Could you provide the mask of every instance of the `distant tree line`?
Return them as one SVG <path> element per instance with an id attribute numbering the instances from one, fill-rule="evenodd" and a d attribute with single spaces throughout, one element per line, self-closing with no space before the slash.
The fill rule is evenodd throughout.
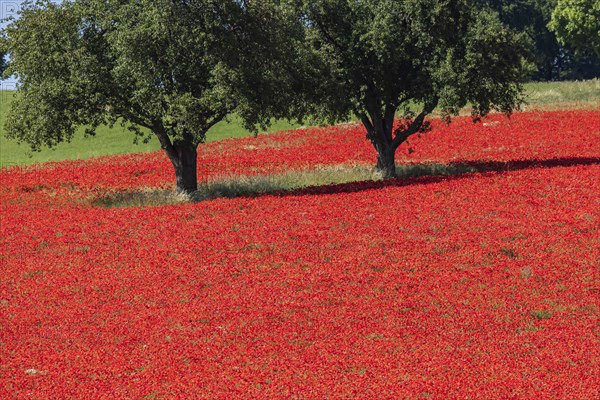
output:
<path id="1" fill-rule="evenodd" d="M 480 7 L 487 7 L 496 12 L 503 23 L 520 32 L 526 33 L 531 50 L 531 55 L 529 69 L 529 79 L 536 81 L 569 80 L 590 79 L 600 77 L 600 57 L 598 53 L 598 44 L 600 28 L 600 1 L 596 0 L 475 0 Z"/>

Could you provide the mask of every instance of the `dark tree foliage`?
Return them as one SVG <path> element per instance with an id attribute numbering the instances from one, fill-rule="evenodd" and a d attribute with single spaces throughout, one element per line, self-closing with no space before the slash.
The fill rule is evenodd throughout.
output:
<path id="1" fill-rule="evenodd" d="M 502 22 L 513 29 L 526 34 L 530 46 L 532 67 L 529 75 L 530 79 L 541 81 L 568 79 L 589 79 L 600 76 L 600 59 L 597 54 L 592 51 L 577 51 L 567 43 L 560 43 L 555 33 L 550 30 L 548 26 L 557 7 L 558 0 L 475 0 L 478 7 L 486 7 L 496 12 Z"/>
<path id="2" fill-rule="evenodd" d="M 6 67 L 5 54 L 1 52 L 0 53 L 0 77 L 4 71 L 5 67 Z"/>

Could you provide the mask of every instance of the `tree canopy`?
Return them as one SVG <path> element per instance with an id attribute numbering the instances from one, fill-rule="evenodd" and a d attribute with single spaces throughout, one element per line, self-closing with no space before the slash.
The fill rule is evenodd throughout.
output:
<path id="1" fill-rule="evenodd" d="M 560 43 L 564 45 L 571 45 L 580 52 L 593 51 L 600 58 L 600 2 L 596 0 L 558 0 L 558 3 L 552 14 L 552 18 L 548 25 L 555 33 Z"/>
<path id="2" fill-rule="evenodd" d="M 397 147 L 411 135 L 427 128 L 425 117 L 438 107 L 445 119 L 458 114 L 460 109 L 470 103 L 475 118 L 494 110 L 510 113 L 519 105 L 525 52 L 522 36 L 503 26 L 494 13 L 477 9 L 471 1 L 453 0 L 449 1 L 413 0 L 402 1 L 388 0 L 372 1 L 320 0 L 303 2 L 303 17 L 308 30 L 307 39 L 313 52 L 317 54 L 325 67 L 321 72 L 321 82 L 313 86 L 316 90 L 313 95 L 314 112 L 331 121 L 342 120 L 353 114 L 359 116 L 367 131 L 367 136 L 378 153 L 378 167 L 386 177 L 395 177 L 394 155 Z M 401 112 L 405 118 L 399 126 L 393 125 L 397 112 Z"/>
<path id="3" fill-rule="evenodd" d="M 290 9 L 279 7 L 277 1 L 243 2 L 232 0 L 197 0 L 181 1 L 159 0 L 78 0 L 59 4 L 48 1 L 25 2 L 19 18 L 5 28 L 3 46 L 12 56 L 4 76 L 15 74 L 19 80 L 19 91 L 23 94 L 14 103 L 5 127 L 6 136 L 28 142 L 34 150 L 70 139 L 79 126 L 86 124 L 91 135 L 100 124 L 123 123 L 140 136 L 142 126 L 155 134 L 175 168 L 178 190 L 191 193 L 197 189 L 196 162 L 198 144 L 204 141 L 208 129 L 234 112 L 242 118 L 248 128 L 268 124 L 272 117 L 282 117 L 294 102 L 291 78 L 294 68 L 288 50 L 296 47 L 288 45 L 303 31 Z"/>
<path id="4" fill-rule="evenodd" d="M 542 1 L 538 0 L 476 0 L 477 6 L 487 8 L 497 13 L 500 21 L 512 29 L 525 34 L 524 38 L 530 47 L 532 57 L 530 58 L 531 66 L 530 76 L 535 79 L 551 80 L 557 76 L 557 60 L 560 56 L 561 48 L 554 34 L 546 27 L 557 0 Z"/>

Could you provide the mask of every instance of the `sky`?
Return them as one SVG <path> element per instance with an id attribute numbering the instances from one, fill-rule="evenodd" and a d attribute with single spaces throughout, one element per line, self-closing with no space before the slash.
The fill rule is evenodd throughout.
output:
<path id="1" fill-rule="evenodd" d="M 21 6 L 24 0 L 0 0 L 0 19 L 4 19 L 13 16 L 17 13 Z M 0 24 L 0 26 L 4 26 L 4 24 Z"/>
<path id="2" fill-rule="evenodd" d="M 6 24 L 3 20 L 10 17 L 15 16 L 24 1 L 20 0 L 0 0 L 0 29 L 5 28 Z M 16 83 L 15 79 L 9 78 L 11 79 L 0 81 L 0 89 L 5 90 L 11 90 L 15 89 Z"/>
<path id="3" fill-rule="evenodd" d="M 21 7 L 25 0 L 0 0 L 0 30 L 6 26 L 6 22 L 3 22 L 4 19 L 16 16 Z M 0 81 L 0 90 L 15 90 L 17 81 L 13 78 L 10 78 L 6 80 Z M 63 0 L 54 0 L 55 3 L 59 3 Z"/>

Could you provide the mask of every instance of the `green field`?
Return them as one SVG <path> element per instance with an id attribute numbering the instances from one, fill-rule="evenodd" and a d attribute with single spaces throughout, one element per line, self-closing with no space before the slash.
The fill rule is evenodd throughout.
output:
<path id="1" fill-rule="evenodd" d="M 105 155 L 135 152 L 145 152 L 159 150 L 159 144 L 154 137 L 147 143 L 133 144 L 133 134 L 120 126 L 99 128 L 96 137 L 85 137 L 81 128 L 70 143 L 62 143 L 55 149 L 44 149 L 40 152 L 32 153 L 26 144 L 19 144 L 4 137 L 3 130 L 5 117 L 15 96 L 15 92 L 7 91 L 0 91 L 0 167 L 70 159 L 85 159 Z M 577 108 L 600 108 L 600 79 L 581 82 L 566 82 L 532 83 L 526 85 L 527 101 L 526 109 Z M 234 117 L 230 121 L 221 123 L 212 128 L 207 135 L 208 142 L 251 135 L 251 133 L 241 127 L 240 121 Z M 271 132 L 299 127 L 286 121 L 277 121 L 267 130 Z"/>
<path id="2" fill-rule="evenodd" d="M 525 85 L 527 100 L 530 109 L 561 108 L 600 108 L 600 79 L 592 79 L 594 80 L 582 81 L 556 82 L 530 83 Z"/>

